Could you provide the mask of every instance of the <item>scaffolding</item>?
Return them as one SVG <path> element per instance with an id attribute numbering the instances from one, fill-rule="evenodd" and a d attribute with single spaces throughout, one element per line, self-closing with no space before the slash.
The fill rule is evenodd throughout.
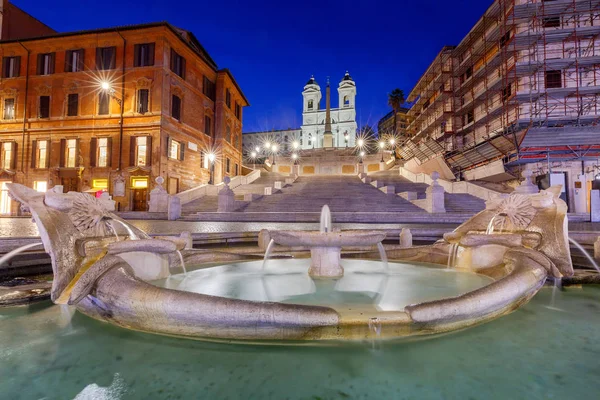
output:
<path id="1" fill-rule="evenodd" d="M 409 128 L 413 135 L 405 145 L 403 156 L 406 160 L 416 156 L 421 162 L 441 156 L 455 172 L 476 167 L 500 159 L 509 164 L 534 161 L 538 158 L 582 159 L 598 157 L 600 110 L 600 0 L 496 0 L 457 47 L 443 49 L 408 97 L 415 102 L 410 111 L 415 119 Z M 560 136 L 560 141 L 554 145 L 549 144 L 554 136 Z M 442 104 L 442 110 L 434 106 L 437 102 Z"/>

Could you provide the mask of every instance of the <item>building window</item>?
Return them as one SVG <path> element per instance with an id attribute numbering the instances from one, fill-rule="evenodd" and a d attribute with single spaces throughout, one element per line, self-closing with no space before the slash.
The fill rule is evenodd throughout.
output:
<path id="1" fill-rule="evenodd" d="M 545 87 L 548 88 L 561 88 L 562 86 L 562 75 L 561 71 L 546 71 L 545 76 Z"/>
<path id="2" fill-rule="evenodd" d="M 344 106 L 347 107 L 350 105 L 349 98 L 347 95 L 345 97 L 344 95 L 343 102 Z"/>
<path id="3" fill-rule="evenodd" d="M 511 36 L 511 31 L 507 32 L 500 38 L 499 44 L 501 48 L 505 46 L 508 41 L 510 40 Z"/>
<path id="4" fill-rule="evenodd" d="M 468 112 L 467 113 L 464 117 L 464 125 L 467 125 L 473 122 L 474 122 L 474 111 L 472 110 Z"/>
<path id="5" fill-rule="evenodd" d="M 38 192 L 46 192 L 47 190 L 47 181 L 34 181 L 34 183 L 33 188 Z"/>
<path id="6" fill-rule="evenodd" d="M 39 112 L 38 114 L 39 118 L 49 118 L 50 114 L 50 96 L 40 96 L 39 99 Z"/>
<path id="7" fill-rule="evenodd" d="M 78 114 L 78 94 L 76 93 L 74 94 L 68 94 L 67 101 L 67 116 L 77 116 Z"/>
<path id="8" fill-rule="evenodd" d="M 141 136 L 137 137 L 131 137 L 131 151 L 130 158 L 132 166 L 146 166 L 151 165 L 151 137 L 147 136 Z"/>
<path id="9" fill-rule="evenodd" d="M 211 119 L 209 116 L 205 116 L 205 125 L 204 130 L 206 135 L 211 136 L 211 131 L 212 133 L 211 126 Z"/>
<path id="10" fill-rule="evenodd" d="M 203 82 L 203 94 L 213 101 L 215 101 L 216 95 L 216 85 L 205 76 L 204 75 Z"/>
<path id="11" fill-rule="evenodd" d="M 543 19 L 543 26 L 544 28 L 553 27 L 560 27 L 561 25 L 561 23 L 560 16 L 556 16 L 552 17 L 548 17 Z"/>
<path id="12" fill-rule="evenodd" d="M 181 121 L 181 98 L 175 95 L 172 96 L 172 101 L 171 114 L 173 118 L 179 121 Z"/>
<path id="13" fill-rule="evenodd" d="M 177 75 L 184 79 L 185 79 L 185 70 L 186 62 L 185 58 L 184 58 L 172 49 L 171 50 L 170 67 L 173 72 Z"/>
<path id="14" fill-rule="evenodd" d="M 309 134 L 308 137 L 307 142 L 308 146 L 312 146 L 312 134 Z"/>
<path id="15" fill-rule="evenodd" d="M 64 167 L 71 168 L 75 168 L 78 164 L 78 143 L 77 139 L 68 139 L 65 143 L 65 151 L 64 155 L 65 159 Z"/>
<path id="16" fill-rule="evenodd" d="M 101 138 L 92 138 L 90 148 L 90 165 L 93 167 L 99 167 L 103 168 L 111 166 L 111 152 L 112 142 L 111 138 L 103 137 Z"/>
<path id="17" fill-rule="evenodd" d="M 241 107 L 236 101 L 235 106 L 235 115 L 238 120 L 241 120 Z"/>
<path id="18" fill-rule="evenodd" d="M 102 90 L 99 94 L 98 101 L 99 99 L 98 114 L 101 115 L 108 115 L 109 113 L 109 102 L 110 98 L 109 94 L 103 91 Z"/>
<path id="19" fill-rule="evenodd" d="M 201 164 L 204 169 L 208 169 L 209 167 L 209 162 L 208 155 L 205 153 L 201 153 Z"/>
<path id="20" fill-rule="evenodd" d="M 147 177 L 143 177 L 137 178 L 133 177 L 135 178 L 132 178 L 132 188 L 137 189 L 143 189 L 148 187 L 148 179 Z"/>
<path id="21" fill-rule="evenodd" d="M 228 157 L 226 160 L 226 173 L 228 173 L 229 175 L 230 171 L 230 160 Z"/>
<path id="22" fill-rule="evenodd" d="M 311 110 L 313 109 L 314 105 L 313 100 L 308 100 L 308 109 Z"/>
<path id="23" fill-rule="evenodd" d="M 4 108 L 3 119 L 8 120 L 16 119 L 15 118 L 15 101 L 14 97 L 9 99 L 5 99 L 4 102 Z"/>
<path id="24" fill-rule="evenodd" d="M 138 105 L 137 109 L 138 113 L 143 114 L 147 113 L 149 110 L 149 89 L 139 89 L 138 92 Z"/>
<path id="25" fill-rule="evenodd" d="M 67 50 L 65 56 L 65 72 L 78 72 L 83 71 L 84 67 L 84 51 L 82 48 L 77 50 Z"/>
<path id="26" fill-rule="evenodd" d="M 92 182 L 92 187 L 96 189 L 107 190 L 108 190 L 108 179 L 94 179 Z"/>
<path id="27" fill-rule="evenodd" d="M 179 141 L 169 138 L 168 143 L 168 158 L 176 160 L 183 161 L 184 159 L 184 149 L 185 147 L 183 143 Z"/>
<path id="28" fill-rule="evenodd" d="M 231 94 L 229 90 L 230 89 L 226 89 L 226 96 L 225 100 L 227 107 L 231 109 Z"/>
<path id="29" fill-rule="evenodd" d="M 2 76 L 4 78 L 11 78 L 18 77 L 20 73 L 20 56 L 14 57 L 3 57 Z"/>
<path id="30" fill-rule="evenodd" d="M 12 170 L 16 169 L 16 142 L 3 142 L 2 145 L 2 168 L 6 170 Z"/>
<path id="31" fill-rule="evenodd" d="M 49 75 L 54 73 L 54 67 L 55 53 L 47 53 L 43 54 L 38 54 L 37 59 L 37 75 Z"/>
<path id="32" fill-rule="evenodd" d="M 237 164 L 235 164 L 235 176 L 238 176 L 239 172 L 239 165 Z"/>
<path id="33" fill-rule="evenodd" d="M 101 47 L 96 49 L 96 70 L 110 70 L 116 68 L 116 47 Z"/>
<path id="34" fill-rule="evenodd" d="M 226 127 L 225 140 L 230 143 L 231 143 L 231 130 L 230 126 L 227 125 Z"/>
<path id="35" fill-rule="evenodd" d="M 34 140 L 32 143 L 32 167 L 38 169 L 44 169 L 49 167 L 49 140 Z"/>
<path id="36" fill-rule="evenodd" d="M 512 93 L 512 85 L 509 84 L 509 85 L 505 87 L 502 91 L 502 101 L 505 102 L 511 97 Z"/>
<path id="37" fill-rule="evenodd" d="M 146 43 L 144 44 L 136 44 L 134 47 L 134 67 L 138 67 L 153 66 L 154 62 L 155 44 L 153 43 Z"/>

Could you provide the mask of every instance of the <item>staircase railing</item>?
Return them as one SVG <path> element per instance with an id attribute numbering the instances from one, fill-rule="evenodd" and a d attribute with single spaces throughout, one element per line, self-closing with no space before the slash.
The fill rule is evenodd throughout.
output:
<path id="1" fill-rule="evenodd" d="M 179 197 L 181 201 L 181 205 L 184 205 L 205 196 L 210 195 L 216 196 L 221 188 L 222 189 L 224 184 L 221 183 L 216 185 L 203 184 L 198 186 L 176 194 L 175 196 Z M 239 186 L 252 183 L 260 177 L 260 170 L 253 170 L 249 174 L 233 177 L 230 182 L 229 187 L 233 189 Z"/>

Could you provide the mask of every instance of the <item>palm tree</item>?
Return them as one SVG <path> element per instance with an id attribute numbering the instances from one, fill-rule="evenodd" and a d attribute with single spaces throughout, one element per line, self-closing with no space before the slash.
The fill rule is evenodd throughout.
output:
<path id="1" fill-rule="evenodd" d="M 388 96 L 388 103 L 392 108 L 394 112 L 394 135 L 398 134 L 397 133 L 397 113 L 399 112 L 400 108 L 405 102 L 405 98 L 404 93 L 402 89 L 397 88 L 392 90 L 392 91 Z"/>
<path id="2" fill-rule="evenodd" d="M 400 108 L 405 102 L 405 98 L 403 90 L 396 88 L 388 95 L 388 103 L 392 108 L 395 112 L 398 112 Z"/>

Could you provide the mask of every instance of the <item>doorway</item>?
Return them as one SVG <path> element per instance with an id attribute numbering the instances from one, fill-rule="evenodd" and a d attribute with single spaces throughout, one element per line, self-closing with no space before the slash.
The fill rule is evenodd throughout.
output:
<path id="1" fill-rule="evenodd" d="M 134 189 L 132 190 L 133 194 L 133 211 L 147 211 L 147 188 L 137 188 L 139 189 Z"/>
<path id="2" fill-rule="evenodd" d="M 67 193 L 71 191 L 76 192 L 78 191 L 78 178 L 61 178 L 61 184 L 63 187 L 63 193 Z"/>
<path id="3" fill-rule="evenodd" d="M 177 194 L 179 191 L 179 179 L 177 178 L 173 178 L 169 177 L 168 182 L 168 193 L 172 195 Z"/>
<path id="4" fill-rule="evenodd" d="M 8 183 L 12 183 L 9 181 L 2 181 L 1 183 L 0 202 L 0 214 L 5 215 L 7 215 L 11 214 L 11 200 L 9 196 L 8 189 L 6 185 Z"/>

